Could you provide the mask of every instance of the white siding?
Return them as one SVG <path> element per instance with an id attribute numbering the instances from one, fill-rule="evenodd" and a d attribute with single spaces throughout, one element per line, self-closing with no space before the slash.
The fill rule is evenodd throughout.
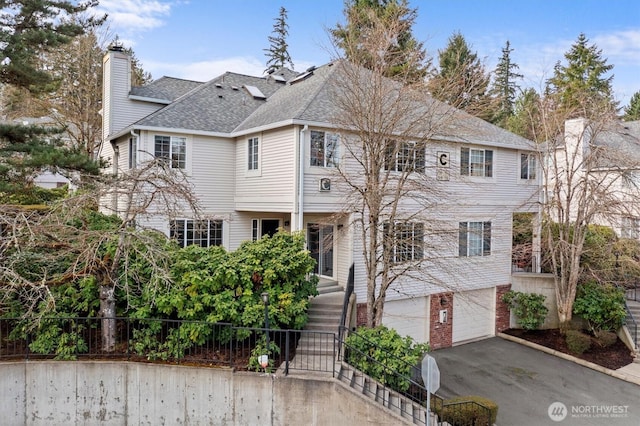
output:
<path id="1" fill-rule="evenodd" d="M 165 105 L 130 100 L 128 97 L 131 86 L 131 59 L 129 55 L 118 52 L 109 51 L 105 56 L 103 60 L 103 139 L 105 142 L 109 135 L 112 135 L 122 130 L 133 123 L 164 106 Z"/>
<path id="2" fill-rule="evenodd" d="M 278 131 L 264 132 L 249 135 L 237 139 L 236 145 L 235 174 L 236 178 L 235 203 L 237 210 L 287 212 L 291 212 L 294 206 L 296 182 L 294 155 L 295 143 L 295 128 L 292 126 Z M 248 171 L 248 137 L 259 137 L 259 171 Z"/>

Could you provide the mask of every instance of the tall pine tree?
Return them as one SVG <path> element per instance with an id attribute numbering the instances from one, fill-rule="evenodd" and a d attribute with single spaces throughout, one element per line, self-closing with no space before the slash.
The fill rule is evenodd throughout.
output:
<path id="1" fill-rule="evenodd" d="M 607 63 L 607 59 L 602 57 L 602 50 L 597 48 L 595 44 L 589 45 L 585 34 L 580 34 L 576 42 L 572 45 L 570 50 L 564 55 L 566 63 L 562 65 L 559 61 L 554 68 L 554 74 L 547 82 L 547 94 L 553 97 L 556 107 L 567 113 L 569 117 L 600 117 L 604 114 L 612 113 L 616 110 L 617 104 L 614 99 L 612 86 L 613 74 L 608 75 L 614 66 Z"/>
<path id="2" fill-rule="evenodd" d="M 476 52 L 472 52 L 470 47 L 461 33 L 456 31 L 449 39 L 446 48 L 439 51 L 439 71 L 429 80 L 429 86 L 432 96 L 441 101 L 481 118 L 487 119 L 491 116 L 490 107 L 490 99 L 487 92 L 490 79 Z"/>
<path id="3" fill-rule="evenodd" d="M 270 45 L 269 49 L 263 49 L 267 52 L 266 55 L 268 59 L 266 65 L 265 73 L 269 74 L 288 65 L 293 70 L 294 66 L 288 50 L 287 36 L 288 37 L 287 11 L 283 6 L 280 9 L 278 18 L 275 18 L 276 23 L 274 25 L 272 33 L 268 38 Z"/>
<path id="4" fill-rule="evenodd" d="M 624 112 L 623 121 L 635 121 L 640 120 L 640 92 L 635 92 L 632 96 L 630 100 L 629 105 L 624 108 Z"/>
<path id="5" fill-rule="evenodd" d="M 373 63 L 382 60 L 389 64 L 384 76 L 408 83 L 422 83 L 431 66 L 427 58 L 423 43 L 416 40 L 411 31 L 417 17 L 417 9 L 409 8 L 407 0 L 346 0 L 344 13 L 347 21 L 344 25 L 339 23 L 331 31 L 334 44 L 343 51 L 346 58 L 369 69 L 380 68 Z M 393 38 L 388 41 L 392 48 L 386 49 L 384 53 L 376 52 L 376 54 L 383 54 L 383 58 L 375 57 L 368 47 L 367 36 L 373 32 L 378 32 L 371 27 L 382 24 L 389 26 L 387 33 Z"/>
<path id="6" fill-rule="evenodd" d="M 524 77 L 517 72 L 519 66 L 511 60 L 511 55 L 512 49 L 508 40 L 502 50 L 502 56 L 498 63 L 494 72 L 494 79 L 489 93 L 493 99 L 494 110 L 491 122 L 505 129 L 509 118 L 513 115 L 516 96 L 519 86 L 516 81 Z"/>

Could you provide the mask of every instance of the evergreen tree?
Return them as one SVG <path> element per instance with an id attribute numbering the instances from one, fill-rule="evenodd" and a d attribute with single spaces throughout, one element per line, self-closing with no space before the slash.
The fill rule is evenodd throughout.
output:
<path id="1" fill-rule="evenodd" d="M 294 66 L 288 51 L 287 37 L 288 35 L 287 11 L 283 6 L 280 9 L 278 18 L 274 18 L 275 22 L 272 33 L 268 38 L 270 45 L 270 49 L 263 49 L 267 52 L 266 55 L 268 59 L 266 65 L 265 73 L 269 74 L 288 65 L 289 65 L 292 70 Z"/>
<path id="2" fill-rule="evenodd" d="M 470 47 L 461 33 L 456 32 L 449 38 L 448 43 L 444 50 L 439 50 L 439 71 L 429 82 L 430 91 L 433 97 L 457 108 L 464 110 L 473 115 L 486 119 L 490 117 L 490 100 L 487 91 L 490 79 L 476 53 L 471 51 Z"/>
<path id="3" fill-rule="evenodd" d="M 595 44 L 589 45 L 585 34 L 580 34 L 577 40 L 564 56 L 566 60 L 565 66 L 558 62 L 554 68 L 554 74 L 547 82 L 547 94 L 553 97 L 556 107 L 568 113 L 569 117 L 581 116 L 586 117 L 602 116 L 607 111 L 614 112 L 618 104 L 614 101 L 612 85 L 613 74 L 605 76 L 613 69 L 613 65 L 607 64 L 607 59 L 602 57 L 602 50 L 597 48 Z"/>
<path id="4" fill-rule="evenodd" d="M 98 1 L 91 1 L 77 5 L 70 1 L 60 0 L 8 0 L 1 2 L 2 10 L 0 14 L 0 53 L 4 59 L 0 64 L 0 83 L 7 84 L 34 94 L 50 92 L 59 85 L 59 81 L 43 63 L 43 58 L 49 53 L 69 43 L 72 39 L 103 20 L 80 20 L 78 16 L 89 8 L 96 5 Z M 76 149 L 65 146 L 55 134 L 61 129 L 46 129 L 36 126 L 12 125 L 0 125 L 0 197 L 5 203 L 15 199 L 14 195 L 25 191 L 32 186 L 32 179 L 43 170 L 60 171 L 83 171 L 98 174 L 99 166 Z"/>
<path id="5" fill-rule="evenodd" d="M 382 59 L 389 64 L 384 75 L 406 83 L 419 83 L 423 82 L 431 66 L 428 60 L 422 42 L 417 41 L 413 35 L 412 28 L 417 17 L 417 9 L 413 9 L 408 6 L 408 0 L 346 0 L 344 13 L 348 22 L 344 25 L 338 23 L 331 33 L 335 45 L 343 51 L 346 58 L 369 69 L 380 68 L 373 63 Z M 371 27 L 378 25 L 386 25 L 388 29 L 390 47 L 383 52 L 372 52 L 368 47 L 367 36 L 373 32 L 379 32 Z M 382 54 L 382 58 L 376 57 Z"/>
<path id="6" fill-rule="evenodd" d="M 624 108 L 625 113 L 623 117 L 623 121 L 635 121 L 640 120 L 640 90 L 639 92 L 635 92 L 632 96 L 630 100 L 629 105 Z"/>
<path id="7" fill-rule="evenodd" d="M 48 71 L 41 66 L 40 55 L 50 51 L 70 42 L 72 38 L 83 33 L 87 28 L 99 22 L 91 18 L 81 21 L 76 18 L 90 7 L 97 5 L 97 1 L 93 0 L 77 5 L 67 0 L 6 0 L 1 2 L 2 8 L 0 15 L 0 53 L 4 59 L 0 63 L 0 82 L 26 88 L 33 92 L 40 92 L 49 90 L 55 86 L 56 81 Z"/>
<path id="8" fill-rule="evenodd" d="M 530 140 L 541 142 L 539 128 L 541 121 L 540 106 L 541 98 L 535 89 L 530 88 L 523 91 L 515 101 L 512 115 L 508 117 L 505 128 L 513 133 L 517 134 Z"/>
<path id="9" fill-rule="evenodd" d="M 494 72 L 494 77 L 493 84 L 489 92 L 493 99 L 495 107 L 495 111 L 493 116 L 491 122 L 501 127 L 506 128 L 508 119 L 513 115 L 516 96 L 519 87 L 516 81 L 524 77 L 517 72 L 519 66 L 511 60 L 511 52 L 513 51 L 508 40 L 502 50 L 502 56 L 498 63 Z"/>

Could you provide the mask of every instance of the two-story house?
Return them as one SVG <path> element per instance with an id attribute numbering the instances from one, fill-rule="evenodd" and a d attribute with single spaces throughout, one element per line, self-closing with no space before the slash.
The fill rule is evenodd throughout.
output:
<path id="1" fill-rule="evenodd" d="M 233 251 L 244 241 L 260 238 L 279 229 L 306 232 L 308 247 L 317 262 L 317 274 L 345 286 L 351 264 L 355 266 L 355 290 L 360 316 L 365 308 L 366 284 L 361 240 L 354 228 L 352 215 L 344 210 L 344 200 L 335 171 L 336 158 L 342 156 L 345 131 L 335 126 L 332 85 L 340 68 L 329 64 L 297 74 L 286 69 L 260 78 L 228 72 L 205 83 L 163 77 L 143 87 L 130 87 L 131 60 L 123 51 L 111 50 L 104 57 L 103 142 L 100 156 L 112 161 L 114 171 L 137 167 L 152 156 L 166 158 L 171 167 L 182 169 L 188 175 L 205 213 L 196 225 L 192 217 L 167 217 L 160 212 L 142 226 L 151 226 L 184 244 L 221 245 Z M 383 323 L 422 342 L 428 341 L 436 348 L 492 335 L 509 325 L 499 296 L 510 287 L 512 224 L 514 212 L 537 212 L 540 181 L 534 148 L 529 141 L 459 111 L 454 117 L 468 131 L 438 138 L 424 151 L 425 173 L 432 173 L 440 192 L 448 194 L 432 213 L 453 238 L 437 250 L 438 261 L 429 262 L 429 274 L 417 272 L 398 281 L 387 292 Z M 406 230 L 417 241 L 413 248 L 435 239 L 418 226 Z M 117 201 L 110 200 L 104 207 L 118 209 Z M 192 232 L 198 224 L 202 232 Z"/>

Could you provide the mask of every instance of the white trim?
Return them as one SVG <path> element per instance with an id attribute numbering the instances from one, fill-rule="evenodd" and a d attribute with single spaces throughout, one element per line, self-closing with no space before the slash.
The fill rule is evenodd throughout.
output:
<path id="1" fill-rule="evenodd" d="M 131 100 L 137 101 L 141 101 L 153 103 L 168 105 L 172 103 L 173 101 L 168 100 L 164 99 L 155 98 L 139 96 L 135 95 L 130 95 L 127 97 Z"/>

